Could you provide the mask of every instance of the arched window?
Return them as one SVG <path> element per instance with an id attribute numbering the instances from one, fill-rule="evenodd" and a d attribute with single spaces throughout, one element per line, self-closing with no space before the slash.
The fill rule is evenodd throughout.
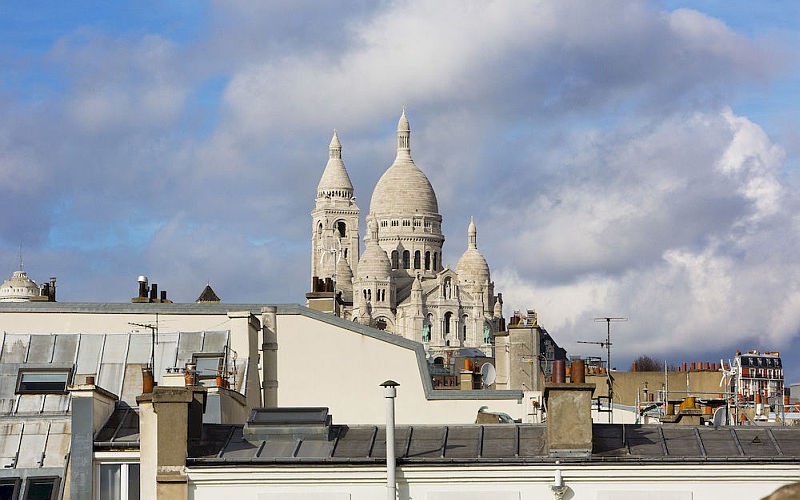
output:
<path id="1" fill-rule="evenodd" d="M 318 238 L 322 239 L 323 228 L 323 224 L 320 222 L 317 229 L 317 234 Z"/>
<path id="2" fill-rule="evenodd" d="M 416 250 L 414 256 L 414 269 L 420 269 L 421 267 L 421 254 L 419 250 Z"/>
<path id="3" fill-rule="evenodd" d="M 410 253 L 408 250 L 404 250 L 403 253 L 403 268 L 405 269 L 409 269 L 410 267 Z"/>
<path id="4" fill-rule="evenodd" d="M 430 270 L 431 268 L 431 256 L 429 251 L 426 251 L 425 254 L 425 270 Z"/>
<path id="5" fill-rule="evenodd" d="M 451 332 L 452 312 L 447 312 L 444 316 L 444 323 L 443 328 L 444 326 L 444 336 L 448 336 Z"/>
<path id="6" fill-rule="evenodd" d="M 342 238 L 346 236 L 346 223 L 343 221 L 338 221 L 336 224 L 337 230 L 340 238 Z"/>
<path id="7" fill-rule="evenodd" d="M 348 256 L 348 248 L 344 248 L 344 250 L 343 255 L 346 260 Z"/>
<path id="8" fill-rule="evenodd" d="M 437 261 L 437 254 L 435 251 L 433 255 L 433 261 L 432 268 L 435 272 L 436 271 L 438 270 Z"/>
<path id="9" fill-rule="evenodd" d="M 391 265 L 392 269 L 398 269 L 399 265 L 398 263 L 399 257 L 398 251 L 397 250 L 393 250 L 391 254 Z"/>
<path id="10" fill-rule="evenodd" d="M 462 334 L 461 338 L 462 342 L 465 342 L 467 338 L 467 327 L 468 317 L 467 315 L 463 315 L 462 320 Z"/>

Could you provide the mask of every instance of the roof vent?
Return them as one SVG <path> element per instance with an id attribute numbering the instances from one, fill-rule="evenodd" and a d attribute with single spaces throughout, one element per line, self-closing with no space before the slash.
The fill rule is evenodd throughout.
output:
<path id="1" fill-rule="evenodd" d="M 258 442 L 273 439 L 288 438 L 310 440 L 324 440 L 328 441 L 333 438 L 332 427 L 332 418 L 329 414 L 329 407 L 286 407 L 284 408 L 256 408 L 251 410 L 243 431 L 243 437 L 250 442 Z"/>

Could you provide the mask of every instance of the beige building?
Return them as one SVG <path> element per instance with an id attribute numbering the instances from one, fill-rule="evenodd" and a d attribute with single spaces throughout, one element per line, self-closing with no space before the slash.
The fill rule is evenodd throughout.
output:
<path id="1" fill-rule="evenodd" d="M 444 267 L 442 221 L 435 192 L 427 177 L 411 158 L 409 123 L 404 111 L 398 123 L 396 158 L 377 182 L 370 201 L 364 252 L 359 255 L 359 209 L 355 203 L 353 187 L 342 159 L 342 146 L 335 131 L 329 150 L 329 158 L 318 186 L 315 207 L 312 213 L 312 291 L 308 296 L 308 306 L 324 310 L 335 310 L 341 317 L 422 343 L 430 357 L 435 358 L 451 349 L 463 347 L 478 348 L 492 356 L 492 335 L 502 328 L 502 297 L 495 292 L 488 265 L 477 246 L 477 227 L 472 219 L 467 226 L 466 248 L 454 269 Z M 337 306 L 319 305 L 319 299 L 336 295 Z"/>

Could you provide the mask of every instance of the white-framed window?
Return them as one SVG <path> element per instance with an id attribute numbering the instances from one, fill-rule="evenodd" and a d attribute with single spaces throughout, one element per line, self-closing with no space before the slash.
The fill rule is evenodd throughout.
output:
<path id="1" fill-rule="evenodd" d="M 140 481 L 139 473 L 140 469 L 139 463 L 101 462 L 96 464 L 95 469 L 95 500 L 140 500 L 140 495 L 139 489 Z"/>

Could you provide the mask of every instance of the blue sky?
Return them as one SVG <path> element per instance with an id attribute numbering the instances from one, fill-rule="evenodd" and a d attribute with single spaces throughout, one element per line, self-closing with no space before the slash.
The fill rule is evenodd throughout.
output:
<path id="1" fill-rule="evenodd" d="M 736 349 L 784 350 L 786 359 L 800 356 L 800 268 L 797 264 L 800 150 L 800 58 L 800 4 L 791 1 L 405 2 L 240 2 L 0 2 L 0 209 L 0 262 L 10 275 L 22 244 L 26 269 L 37 282 L 57 275 L 61 301 L 127 301 L 136 292 L 135 276 L 146 274 L 177 301 L 193 301 L 209 280 L 224 302 L 302 302 L 309 282 L 310 211 L 333 127 L 337 127 L 363 216 L 374 184 L 393 158 L 394 128 L 402 105 L 408 108 L 415 162 L 427 173 L 437 193 L 446 237 L 444 263 L 454 265 L 465 248 L 468 217 L 475 216 L 480 244 L 509 315 L 513 309 L 537 308 L 540 320 L 571 354 L 598 354 L 575 342 L 604 335 L 593 316 L 629 316 L 615 331 L 615 358 L 626 364 L 638 354 L 689 361 L 729 358 Z M 800 365 L 789 362 L 790 379 L 800 380 Z"/>

